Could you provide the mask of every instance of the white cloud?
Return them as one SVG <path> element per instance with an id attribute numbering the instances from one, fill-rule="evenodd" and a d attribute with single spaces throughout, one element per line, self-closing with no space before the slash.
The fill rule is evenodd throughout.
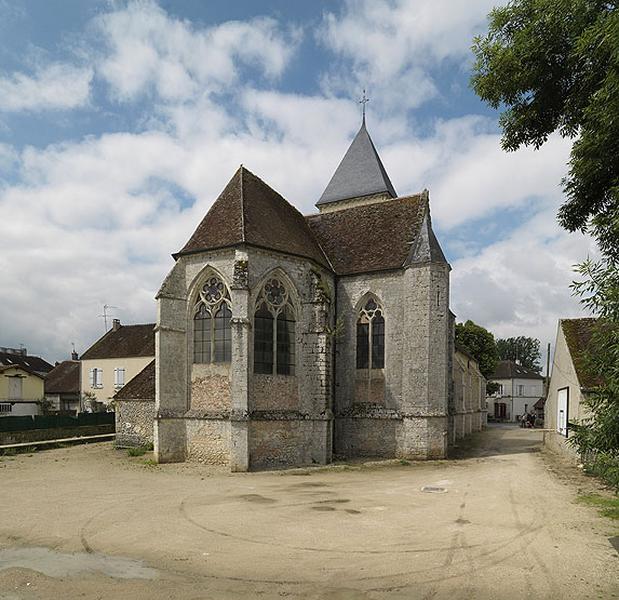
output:
<path id="1" fill-rule="evenodd" d="M 572 267 L 587 256 L 597 257 L 597 250 L 592 239 L 584 235 L 567 233 L 557 225 L 554 209 L 547 209 L 534 215 L 504 239 L 488 245 L 478 253 L 454 261 L 452 265 L 452 306 L 459 322 L 471 319 L 492 331 L 496 337 L 529 336 L 540 339 L 543 345 L 554 341 L 558 318 L 578 317 L 586 315 L 578 300 L 570 294 L 570 284 L 576 277 Z"/>
<path id="2" fill-rule="evenodd" d="M 93 69 L 78 67 L 69 64 L 55 63 L 38 68 L 33 75 L 17 72 L 7 76 L 0 77 L 0 111 L 8 112 L 56 110 L 67 110 L 85 105 L 89 99 L 91 82 L 93 75 Z"/>
<path id="3" fill-rule="evenodd" d="M 384 111 L 396 108 L 415 108 L 438 94 L 431 68 L 447 60 L 457 63 L 464 63 L 471 60 L 470 48 L 473 36 L 481 30 L 491 9 L 497 4 L 497 0 L 347 0 L 340 14 L 326 13 L 319 37 L 324 44 L 347 61 L 344 67 L 337 68 L 326 77 L 324 83 L 328 90 L 357 89 L 364 87 L 381 91 L 375 100 Z M 352 70 L 348 66 L 352 61 Z"/>
<path id="4" fill-rule="evenodd" d="M 96 23 L 107 49 L 99 64 L 99 73 L 111 86 L 114 94 L 121 100 L 130 100 L 153 89 L 163 101 L 183 101 L 206 92 L 221 91 L 238 80 L 240 66 L 255 67 L 262 75 L 272 79 L 281 75 L 294 52 L 299 39 L 298 31 L 281 29 L 275 20 L 268 18 L 257 18 L 246 22 L 232 21 L 208 28 L 197 29 L 189 22 L 170 17 L 162 8 L 150 1 L 135 1 L 122 9 L 100 15 Z"/>

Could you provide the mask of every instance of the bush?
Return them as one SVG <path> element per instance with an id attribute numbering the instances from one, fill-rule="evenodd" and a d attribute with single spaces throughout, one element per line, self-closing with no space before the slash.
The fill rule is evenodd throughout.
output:
<path id="1" fill-rule="evenodd" d="M 619 494 L 619 457 L 607 454 L 600 453 L 585 461 L 584 468 L 587 473 L 601 478 Z"/>
<path id="2" fill-rule="evenodd" d="M 129 448 L 127 451 L 128 456 L 131 457 L 137 457 L 142 456 L 148 452 L 148 448 L 144 446 L 139 446 L 141 447 Z"/>

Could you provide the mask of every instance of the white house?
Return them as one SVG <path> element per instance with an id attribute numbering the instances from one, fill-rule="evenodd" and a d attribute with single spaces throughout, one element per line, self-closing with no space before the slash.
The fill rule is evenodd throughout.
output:
<path id="1" fill-rule="evenodd" d="M 534 406 L 544 395 L 544 377 L 510 360 L 499 362 L 489 381 L 496 382 L 499 386 L 499 390 L 487 398 L 488 417 L 496 420 L 514 422 L 518 422 L 522 416 L 532 410 Z"/>

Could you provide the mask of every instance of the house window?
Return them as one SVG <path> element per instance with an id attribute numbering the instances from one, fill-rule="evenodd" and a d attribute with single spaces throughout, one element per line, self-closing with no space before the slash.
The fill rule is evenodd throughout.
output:
<path id="1" fill-rule="evenodd" d="M 385 323 L 382 309 L 378 303 L 371 297 L 361 310 L 357 323 L 357 350 L 356 363 L 357 369 L 380 369 L 384 368 L 385 335 Z"/>
<path id="2" fill-rule="evenodd" d="M 0 413 L 8 413 L 12 412 L 12 405 L 8 403 L 0 403 Z"/>
<path id="3" fill-rule="evenodd" d="M 523 385 L 519 385 L 518 388 L 518 395 L 520 396 L 524 396 L 525 394 L 525 386 Z"/>
<path id="4" fill-rule="evenodd" d="M 125 369 L 123 368 L 115 368 L 114 371 L 114 385 L 116 389 L 123 387 L 125 383 Z"/>
<path id="5" fill-rule="evenodd" d="M 294 375 L 296 359 L 296 322 L 294 309 L 287 289 L 279 279 L 273 278 L 266 282 L 257 301 L 254 319 L 254 374 L 265 374 Z"/>
<path id="6" fill-rule="evenodd" d="M 504 392 L 503 384 L 498 384 L 497 387 L 497 394 L 500 396 L 502 396 Z"/>
<path id="7" fill-rule="evenodd" d="M 198 301 L 194 308 L 193 338 L 194 350 L 194 363 L 222 363 L 231 361 L 231 328 L 230 321 L 232 314 L 230 307 L 231 303 L 229 291 L 221 279 L 214 276 L 209 279 L 200 291 Z"/>
<path id="8" fill-rule="evenodd" d="M 99 389 L 103 387 L 103 369 L 93 368 L 89 370 L 90 387 L 94 389 Z"/>

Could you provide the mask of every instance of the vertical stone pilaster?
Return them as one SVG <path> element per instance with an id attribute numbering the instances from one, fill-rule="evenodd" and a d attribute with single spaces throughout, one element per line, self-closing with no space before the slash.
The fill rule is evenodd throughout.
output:
<path id="1" fill-rule="evenodd" d="M 231 328 L 232 341 L 231 386 L 232 405 L 230 419 L 230 467 L 232 471 L 240 472 L 249 470 L 249 389 L 250 325 L 248 275 L 248 257 L 246 252 L 237 249 L 235 255 L 234 272 L 231 290 L 232 311 Z"/>
<path id="2" fill-rule="evenodd" d="M 180 418 L 188 408 L 187 385 L 186 307 L 185 292 L 180 275 L 182 267 L 178 262 L 166 279 L 157 297 L 157 323 L 155 335 L 155 353 L 156 359 L 155 382 L 155 401 L 154 448 L 156 460 L 161 463 L 172 462 L 181 462 L 186 460 L 186 434 L 184 421 Z"/>

